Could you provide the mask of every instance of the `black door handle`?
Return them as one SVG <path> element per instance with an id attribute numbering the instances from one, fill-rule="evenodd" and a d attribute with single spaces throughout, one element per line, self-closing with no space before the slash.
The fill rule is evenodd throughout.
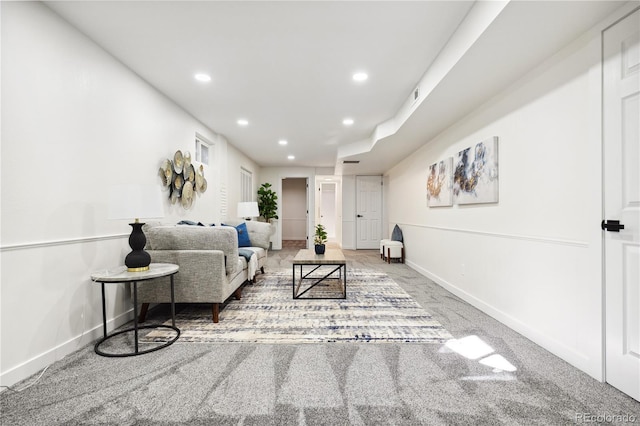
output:
<path id="1" fill-rule="evenodd" d="M 601 225 L 601 229 L 604 230 L 611 232 L 620 232 L 620 230 L 625 228 L 626 227 L 617 220 L 602 220 Z"/>
<path id="2" fill-rule="evenodd" d="M 363 215 L 358 214 L 357 217 L 359 218 L 363 217 Z"/>

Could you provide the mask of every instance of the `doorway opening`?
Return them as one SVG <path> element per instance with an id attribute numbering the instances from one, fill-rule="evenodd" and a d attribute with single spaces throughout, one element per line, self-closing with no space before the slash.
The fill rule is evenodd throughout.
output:
<path id="1" fill-rule="evenodd" d="M 308 178 L 284 178 L 282 181 L 282 215 L 281 219 L 282 229 L 282 248 L 295 248 L 300 249 L 308 247 Z"/>

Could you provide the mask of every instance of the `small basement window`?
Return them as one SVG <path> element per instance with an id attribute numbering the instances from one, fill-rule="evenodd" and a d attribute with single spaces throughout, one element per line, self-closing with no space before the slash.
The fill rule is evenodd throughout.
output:
<path id="1" fill-rule="evenodd" d="M 201 136 L 196 133 L 195 142 L 195 160 L 205 165 L 209 165 L 213 151 L 213 144 Z"/>

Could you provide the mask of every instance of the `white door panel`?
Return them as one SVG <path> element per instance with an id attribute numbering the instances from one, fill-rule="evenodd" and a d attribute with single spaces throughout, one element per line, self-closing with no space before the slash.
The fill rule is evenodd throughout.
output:
<path id="1" fill-rule="evenodd" d="M 610 232 L 604 232 L 604 249 L 606 313 L 606 381 L 635 399 L 640 401 L 640 147 L 640 11 L 637 11 L 604 32 L 603 66 L 604 194 L 604 226 Z M 623 228 L 611 222 L 616 220 Z"/>
<path id="2" fill-rule="evenodd" d="M 378 249 L 381 237 L 382 211 L 382 176 L 356 176 L 356 183 L 357 202 L 356 209 L 357 249 Z"/>

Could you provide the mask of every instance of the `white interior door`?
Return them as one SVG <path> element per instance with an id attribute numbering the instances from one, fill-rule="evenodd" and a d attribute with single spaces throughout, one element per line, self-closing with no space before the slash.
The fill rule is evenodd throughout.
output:
<path id="1" fill-rule="evenodd" d="M 356 249 L 379 249 L 381 236 L 382 214 L 382 176 L 356 176 L 356 228 L 357 232 Z"/>
<path id="2" fill-rule="evenodd" d="M 603 226 L 604 232 L 606 307 L 606 381 L 635 399 L 640 399 L 640 215 L 640 12 L 636 11 L 604 32 L 603 58 L 604 134 L 604 216 Z"/>

